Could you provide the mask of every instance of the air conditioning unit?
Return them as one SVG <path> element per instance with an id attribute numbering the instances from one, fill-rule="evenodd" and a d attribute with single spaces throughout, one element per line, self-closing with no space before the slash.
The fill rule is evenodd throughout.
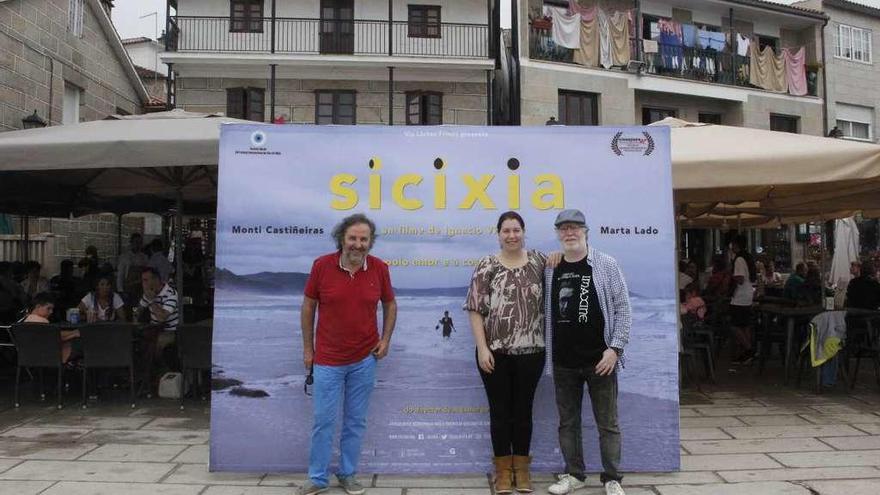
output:
<path id="1" fill-rule="evenodd" d="M 626 70 L 627 72 L 639 74 L 639 75 L 643 73 L 645 69 L 645 62 L 638 60 L 631 60 L 627 63 Z"/>

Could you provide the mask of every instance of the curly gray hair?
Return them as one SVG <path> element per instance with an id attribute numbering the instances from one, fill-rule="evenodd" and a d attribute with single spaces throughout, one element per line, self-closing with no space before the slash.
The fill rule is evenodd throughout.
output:
<path id="1" fill-rule="evenodd" d="M 342 249 L 346 232 L 351 226 L 359 224 L 366 224 L 370 230 L 370 249 L 372 249 L 377 236 L 375 223 L 364 214 L 360 213 L 357 213 L 346 217 L 334 227 L 331 234 L 336 244 L 338 250 Z"/>

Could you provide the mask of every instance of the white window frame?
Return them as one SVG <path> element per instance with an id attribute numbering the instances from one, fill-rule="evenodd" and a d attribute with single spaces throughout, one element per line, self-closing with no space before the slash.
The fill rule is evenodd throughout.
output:
<path id="1" fill-rule="evenodd" d="M 83 36 L 83 23 L 85 4 L 85 0 L 69 0 L 68 32 L 69 30 L 74 36 L 81 37 Z"/>
<path id="2" fill-rule="evenodd" d="M 838 128 L 843 134 L 843 139 L 867 142 L 874 142 L 873 127 L 870 122 L 865 122 L 854 120 L 841 119 L 836 119 L 836 124 Z M 868 130 L 868 138 L 863 138 L 852 136 L 852 124 L 862 124 L 867 126 Z"/>
<path id="3" fill-rule="evenodd" d="M 834 34 L 835 48 L 834 57 L 838 58 L 866 64 L 873 64 L 872 45 L 872 34 L 871 30 L 851 26 L 843 24 L 838 24 L 837 29 Z"/>

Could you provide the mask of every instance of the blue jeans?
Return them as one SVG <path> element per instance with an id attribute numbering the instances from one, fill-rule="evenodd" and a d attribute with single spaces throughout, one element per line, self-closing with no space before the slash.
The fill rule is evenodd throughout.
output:
<path id="1" fill-rule="evenodd" d="M 834 386 L 836 383 L 837 372 L 838 368 L 837 355 L 836 355 L 821 365 L 821 384 L 827 386 Z"/>
<path id="2" fill-rule="evenodd" d="M 375 383 L 376 359 L 372 354 L 357 363 L 339 366 L 314 365 L 313 371 L 314 377 L 313 400 L 314 416 L 309 463 L 309 478 L 315 486 L 326 487 L 329 483 L 329 469 L 332 453 L 333 436 L 337 421 L 340 399 L 343 399 L 343 423 L 341 432 L 340 449 L 339 476 L 351 476 L 355 474 L 360 453 L 363 436 L 366 428 L 369 399 Z"/>

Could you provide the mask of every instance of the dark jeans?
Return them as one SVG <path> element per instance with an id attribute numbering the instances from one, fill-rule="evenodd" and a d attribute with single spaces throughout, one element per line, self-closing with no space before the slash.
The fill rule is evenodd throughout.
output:
<path id="1" fill-rule="evenodd" d="M 600 376 L 596 374 L 593 367 L 576 369 L 554 367 L 554 377 L 557 405 L 560 419 L 559 432 L 560 447 L 565 461 L 565 472 L 582 479 L 584 475 L 584 462 L 581 418 L 584 383 L 587 384 L 595 420 L 598 428 L 601 458 L 604 471 L 601 475 L 602 483 L 612 480 L 623 480 L 618 471 L 621 455 L 621 436 L 618 421 L 617 398 L 618 392 L 617 375 L 616 371 L 606 376 Z"/>
<path id="2" fill-rule="evenodd" d="M 488 374 L 478 367 L 488 398 L 490 413 L 490 430 L 494 454 L 496 456 L 520 455 L 525 456 L 529 455 L 532 432 L 532 412 L 534 396 L 545 362 L 545 352 L 520 355 L 510 355 L 493 352 L 495 364 L 493 373 Z"/>

